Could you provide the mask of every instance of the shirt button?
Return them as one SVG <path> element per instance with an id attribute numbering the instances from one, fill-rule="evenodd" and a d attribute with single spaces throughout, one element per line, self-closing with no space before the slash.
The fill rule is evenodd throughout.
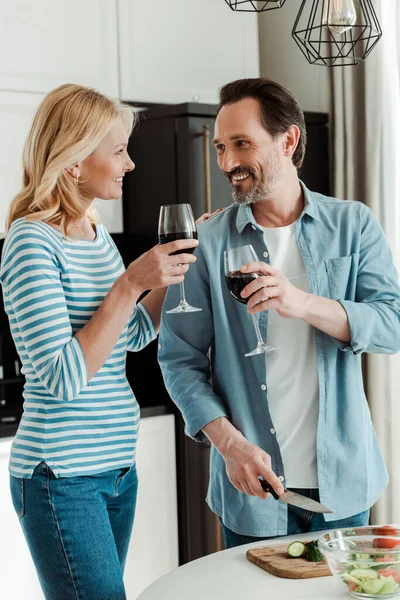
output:
<path id="1" fill-rule="evenodd" d="M 267 388 L 265 384 L 262 384 L 261 387 L 261 388 L 264 392 Z"/>
<path id="2" fill-rule="evenodd" d="M 269 254 L 267 251 L 263 253 L 264 258 L 268 258 Z"/>
<path id="3" fill-rule="evenodd" d="M 158 349 L 161 349 L 162 347 L 162 345 L 160 344 L 158 344 Z"/>
<path id="4" fill-rule="evenodd" d="M 283 476 L 279 476 L 278 478 L 281 482 L 284 481 L 284 477 Z"/>
<path id="5" fill-rule="evenodd" d="M 270 429 L 271 434 L 275 434 L 275 429 L 273 428 Z"/>

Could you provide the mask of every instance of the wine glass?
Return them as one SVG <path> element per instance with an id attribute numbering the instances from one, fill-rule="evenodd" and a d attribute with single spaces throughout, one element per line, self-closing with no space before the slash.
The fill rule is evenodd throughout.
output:
<path id="1" fill-rule="evenodd" d="M 242 273 L 240 270 L 241 267 L 251 262 L 258 262 L 258 257 L 252 245 L 248 245 L 224 251 L 225 278 L 230 294 L 238 301 L 246 305 L 249 298 L 242 298 L 240 294 L 246 286 L 259 276 L 257 273 Z M 268 345 L 263 341 L 259 327 L 259 324 L 255 314 L 252 314 L 253 322 L 258 341 L 257 347 L 252 351 L 245 354 L 246 357 L 269 352 L 277 349 Z"/>
<path id="2" fill-rule="evenodd" d="M 159 243 L 163 244 L 182 239 L 197 239 L 197 230 L 195 221 L 190 204 L 174 204 L 170 205 L 164 205 L 160 207 L 159 224 L 158 229 Z M 180 301 L 177 307 L 167 311 L 168 314 L 195 312 L 201 311 L 203 309 L 194 307 L 188 304 L 185 297 L 185 293 L 184 282 L 180 282 Z M 171 254 L 189 253 L 193 253 L 196 247 L 192 247 L 174 252 Z"/>

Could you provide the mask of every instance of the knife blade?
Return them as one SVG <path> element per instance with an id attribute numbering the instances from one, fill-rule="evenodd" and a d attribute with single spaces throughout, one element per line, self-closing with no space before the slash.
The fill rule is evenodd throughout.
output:
<path id="1" fill-rule="evenodd" d="M 310 498 L 304 496 L 295 492 L 285 489 L 283 494 L 279 496 L 268 482 L 263 479 L 260 479 L 260 483 L 264 491 L 268 492 L 276 499 L 287 503 L 294 506 L 299 507 L 305 510 L 318 513 L 331 513 L 334 512 L 322 504 Z"/>

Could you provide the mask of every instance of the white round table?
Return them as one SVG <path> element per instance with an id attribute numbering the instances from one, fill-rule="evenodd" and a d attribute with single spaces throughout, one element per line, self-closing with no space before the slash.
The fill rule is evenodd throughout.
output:
<path id="1" fill-rule="evenodd" d="M 272 575 L 247 560 L 246 552 L 249 548 L 282 542 L 288 542 L 298 539 L 316 539 L 325 532 L 316 532 L 300 535 L 277 538 L 234 548 L 209 555 L 186 564 L 170 572 L 153 583 L 139 596 L 138 600 L 274 600 L 347 600 L 351 597 L 347 592 L 342 582 L 332 576 L 296 580 L 280 578 Z M 158 560 L 155 554 L 154 560 Z"/>

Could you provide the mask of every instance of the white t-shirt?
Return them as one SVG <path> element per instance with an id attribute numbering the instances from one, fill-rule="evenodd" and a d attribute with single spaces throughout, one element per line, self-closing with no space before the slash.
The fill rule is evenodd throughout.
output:
<path id="1" fill-rule="evenodd" d="M 316 442 L 319 406 L 319 394 L 315 334 L 314 328 L 302 320 L 282 318 L 275 310 L 269 310 L 267 343 L 279 349 L 267 354 L 267 383 L 269 407 L 273 424 L 281 450 L 286 479 L 284 483 L 285 487 L 304 488 L 318 488 L 316 452 Z M 264 228 L 264 238 L 270 257 L 271 266 L 282 272 L 294 286 L 309 293 L 309 282 L 303 261 L 296 240 L 296 223 L 278 228 Z"/>

